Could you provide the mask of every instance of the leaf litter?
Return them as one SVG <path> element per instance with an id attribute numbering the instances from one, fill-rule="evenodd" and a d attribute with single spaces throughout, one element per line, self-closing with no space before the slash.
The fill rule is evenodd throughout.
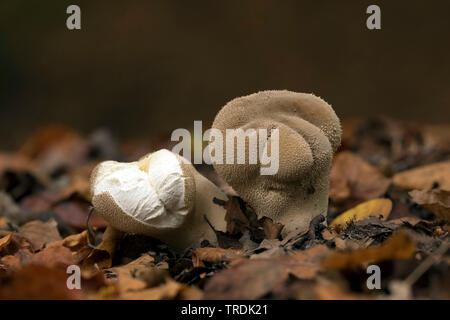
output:
<path id="1" fill-rule="evenodd" d="M 389 118 L 345 120 L 343 142 L 333 162 L 329 195 L 330 203 L 327 217 L 315 217 L 308 229 L 281 237 L 282 225 L 266 217 L 258 217 L 233 189 L 218 178 L 211 166 L 199 165 L 198 170 L 229 193 L 229 201 L 212 200 L 226 209 L 227 232 L 216 231 L 219 247 L 214 247 L 207 241 L 179 253 L 158 240 L 145 236 L 117 232 L 94 212 L 86 225 L 90 210 L 89 175 L 95 164 L 103 160 L 134 160 L 144 152 L 169 144 L 158 139 L 154 145 L 132 141 L 118 143 L 106 129 L 85 137 L 68 128 L 58 126 L 44 127 L 28 139 L 18 152 L 0 152 L 0 298 L 17 299 L 335 299 L 446 299 L 450 298 L 449 269 L 449 164 L 450 158 L 449 127 L 394 121 Z M 376 263 L 383 271 L 381 290 L 369 290 L 366 285 L 367 276 L 366 267 Z M 81 266 L 82 290 L 68 290 L 66 285 L 68 265 Z"/>

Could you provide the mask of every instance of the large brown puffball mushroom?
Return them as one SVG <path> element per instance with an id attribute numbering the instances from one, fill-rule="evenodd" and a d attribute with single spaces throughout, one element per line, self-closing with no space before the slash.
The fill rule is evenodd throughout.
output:
<path id="1" fill-rule="evenodd" d="M 204 214 L 216 230 L 226 231 L 225 210 L 213 202 L 214 197 L 223 200 L 228 199 L 215 185 L 200 174 L 195 169 L 187 160 L 168 150 L 163 149 L 149 154 L 138 161 L 129 163 L 122 163 L 114 161 L 106 161 L 99 164 L 94 170 L 91 176 L 91 185 L 92 203 L 96 211 L 116 229 L 126 232 L 148 235 L 164 241 L 176 249 L 182 250 L 205 239 L 215 244 L 217 240 L 215 234 L 204 218 Z"/>
<path id="2" fill-rule="evenodd" d="M 262 175 L 260 157 L 256 164 L 249 164 L 248 157 L 251 152 L 248 146 L 248 138 L 245 146 L 246 164 L 227 163 L 225 151 L 222 163 L 213 163 L 218 174 L 246 201 L 254 208 L 259 217 L 266 216 L 284 225 L 283 235 L 295 230 L 306 229 L 313 218 L 320 214 L 327 215 L 329 178 L 333 154 L 340 145 L 341 137 L 340 121 L 329 104 L 322 99 L 312 94 L 284 91 L 264 91 L 235 99 L 226 104 L 217 115 L 211 127 L 220 130 L 225 138 L 227 129 L 276 129 L 279 133 L 279 169 L 274 175 Z M 226 151 L 226 139 L 223 139 L 223 146 Z M 238 152 L 236 142 L 233 154 Z M 266 144 L 270 145 L 271 141 L 267 138 Z"/>

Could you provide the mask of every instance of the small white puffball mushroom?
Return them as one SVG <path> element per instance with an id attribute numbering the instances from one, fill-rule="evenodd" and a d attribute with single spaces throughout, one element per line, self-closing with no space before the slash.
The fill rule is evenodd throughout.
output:
<path id="1" fill-rule="evenodd" d="M 279 129 L 279 169 L 274 175 L 260 175 L 261 159 L 255 164 L 249 164 L 247 156 L 245 164 L 227 163 L 225 156 L 222 163 L 213 163 L 218 174 L 247 202 L 253 207 L 259 217 L 266 216 L 284 225 L 282 236 L 294 231 L 307 229 L 312 219 L 319 214 L 327 215 L 329 180 L 332 157 L 341 142 L 341 129 L 339 120 L 331 106 L 322 99 L 312 94 L 297 93 L 284 90 L 275 91 L 260 92 L 232 100 L 221 109 L 214 120 L 212 127 L 221 131 L 225 137 L 227 129 L 267 129 Z M 245 143 L 245 152 L 248 157 L 248 143 Z M 238 153 L 236 144 L 234 144 L 234 154 Z M 270 144 L 272 140 L 267 140 L 266 146 Z"/>
<path id="2" fill-rule="evenodd" d="M 176 249 L 183 249 L 204 239 L 214 244 L 217 240 L 215 234 L 204 218 L 204 214 L 217 231 L 226 231 L 225 210 L 213 202 L 214 197 L 223 200 L 227 199 L 226 195 L 218 189 L 215 185 L 200 174 L 195 169 L 187 160 L 168 150 L 163 149 L 149 154 L 138 161 L 129 163 L 122 163 L 114 161 L 106 161 L 99 164 L 93 171 L 91 178 L 92 203 L 96 211 L 108 221 L 113 228 L 126 232 L 149 235 L 165 242 Z"/>

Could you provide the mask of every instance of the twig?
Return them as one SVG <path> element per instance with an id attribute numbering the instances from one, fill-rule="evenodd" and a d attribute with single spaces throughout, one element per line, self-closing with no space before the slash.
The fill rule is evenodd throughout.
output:
<path id="1" fill-rule="evenodd" d="M 449 243 L 447 241 L 443 241 L 443 242 L 439 248 L 433 253 L 426 258 L 408 277 L 403 281 L 410 286 L 412 286 L 422 275 L 446 253 L 449 247 Z"/>
<path id="2" fill-rule="evenodd" d="M 91 227 L 89 223 L 91 217 L 94 210 L 94 208 L 92 205 L 89 210 L 89 211 L 86 223 L 87 228 L 88 232 L 88 241 L 86 244 L 87 247 L 94 249 L 96 248 L 95 243 L 95 233 Z M 91 239 L 93 244 L 90 243 L 90 241 Z"/>

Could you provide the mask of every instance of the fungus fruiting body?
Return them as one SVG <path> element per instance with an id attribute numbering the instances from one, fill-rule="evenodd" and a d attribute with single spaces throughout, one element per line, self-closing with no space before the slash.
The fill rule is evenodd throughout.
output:
<path id="1" fill-rule="evenodd" d="M 122 163 L 114 161 L 106 161 L 99 164 L 94 170 L 91 176 L 91 183 L 92 203 L 97 212 L 107 220 L 111 226 L 121 231 L 148 235 L 159 239 L 171 245 L 175 248 L 182 249 L 194 244 L 202 239 L 206 239 L 213 243 L 216 241 L 215 233 L 206 222 L 204 214 L 216 230 L 225 230 L 224 209 L 213 203 L 213 197 L 226 201 L 226 196 L 212 183 L 195 170 L 191 164 L 173 152 L 163 149 L 146 156 L 135 162 L 127 163 Z"/>
<path id="2" fill-rule="evenodd" d="M 320 214 L 326 215 L 328 203 L 329 176 L 333 154 L 340 144 L 341 134 L 340 122 L 330 105 L 320 98 L 312 94 L 297 93 L 284 90 L 282 91 L 265 91 L 234 99 L 224 106 L 217 115 L 212 126 L 226 135 L 227 129 L 278 129 L 279 135 L 279 169 L 274 175 L 261 175 L 258 169 L 262 166 L 261 162 L 254 164 L 230 164 L 225 161 L 213 164 L 218 174 L 245 200 L 253 207 L 259 216 L 266 216 L 284 224 L 284 234 L 294 230 L 307 228 L 311 219 Z M 250 155 L 247 149 L 246 156 Z"/>

